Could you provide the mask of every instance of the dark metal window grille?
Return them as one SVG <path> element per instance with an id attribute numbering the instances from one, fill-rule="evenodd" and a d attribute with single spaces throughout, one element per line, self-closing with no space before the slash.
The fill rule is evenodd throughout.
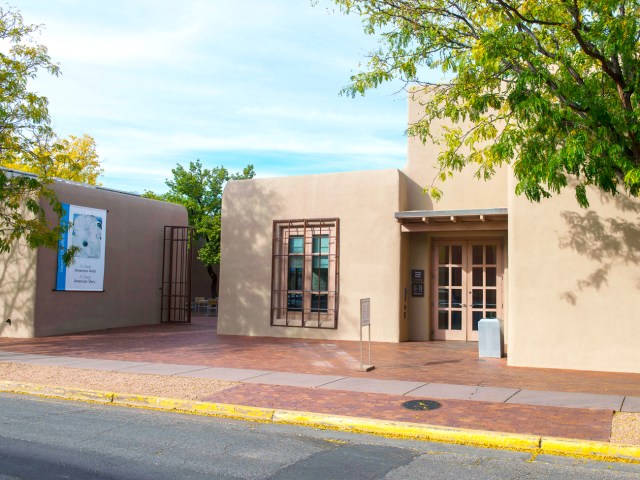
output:
<path id="1" fill-rule="evenodd" d="M 274 221 L 273 231 L 271 326 L 279 326 L 336 329 L 338 324 L 339 288 L 339 219 L 310 219 L 300 220 Z"/>
<path id="2" fill-rule="evenodd" d="M 192 227 L 172 226 L 164 226 L 164 235 L 161 306 L 161 323 L 191 323 L 191 275 L 193 232 Z"/>

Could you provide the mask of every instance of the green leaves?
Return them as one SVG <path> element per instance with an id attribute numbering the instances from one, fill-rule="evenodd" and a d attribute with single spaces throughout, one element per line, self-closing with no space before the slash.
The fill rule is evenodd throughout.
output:
<path id="1" fill-rule="evenodd" d="M 438 159 L 443 179 L 470 163 L 477 165 L 477 176 L 486 179 L 503 163 L 511 163 L 518 182 L 516 190 L 535 202 L 567 187 L 567 175 L 577 178 L 576 198 L 581 205 L 587 206 L 586 185 L 594 185 L 613 195 L 622 190 L 636 196 L 640 190 L 640 179 L 637 172 L 640 167 L 640 3 L 617 0 L 593 0 L 586 2 L 547 0 L 520 2 L 505 0 L 458 1 L 442 0 L 335 0 L 346 12 L 360 15 L 366 32 L 379 36 L 380 46 L 371 56 L 366 69 L 355 75 L 344 93 L 359 94 L 393 79 L 405 80 L 411 92 L 424 106 L 424 118 L 408 128 L 408 134 L 417 136 L 424 142 L 430 140 L 443 147 Z M 438 82 L 419 78 L 425 67 L 442 69 L 446 80 Z M 446 119 L 451 127 L 438 132 L 429 127 L 432 121 Z"/>
<path id="2" fill-rule="evenodd" d="M 166 201 L 183 205 L 187 210 L 190 224 L 194 229 L 196 239 L 200 241 L 202 245 L 198 253 L 198 257 L 208 268 L 220 262 L 220 242 L 221 220 L 222 196 L 224 187 L 229 180 L 236 180 L 251 179 L 256 175 L 252 165 L 245 167 L 242 172 L 231 174 L 222 166 L 205 169 L 199 159 L 195 162 L 190 162 L 188 169 L 179 164 L 172 171 L 174 179 L 165 181 L 170 190 L 166 193 L 160 195 L 147 191 L 142 195 L 148 198 Z"/>

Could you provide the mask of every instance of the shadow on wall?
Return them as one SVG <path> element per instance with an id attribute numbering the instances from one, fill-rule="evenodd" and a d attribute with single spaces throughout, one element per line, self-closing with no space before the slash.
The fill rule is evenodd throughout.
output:
<path id="1" fill-rule="evenodd" d="M 428 193 L 425 193 L 425 186 L 418 183 L 414 180 L 403 173 L 402 173 L 401 177 L 405 183 L 406 193 L 406 199 L 401 199 L 401 204 L 403 209 L 412 210 L 435 210 L 434 202 Z"/>
<path id="2" fill-rule="evenodd" d="M 15 243 L 10 252 L 0 255 L 0 304 L 2 313 L 0 319 L 0 336 L 20 336 L 24 337 L 33 335 L 33 327 L 35 296 L 36 266 L 36 251 L 29 249 L 25 246 L 21 246 Z"/>
<path id="3" fill-rule="evenodd" d="M 222 308 L 227 309 L 226 317 L 238 326 L 232 330 L 241 330 L 244 334 L 253 335 L 257 334 L 256 325 L 270 325 L 272 250 L 272 228 L 273 222 L 282 210 L 284 200 L 278 192 L 265 190 L 260 181 L 243 180 L 242 188 L 237 189 L 227 208 L 228 216 L 222 226 L 226 242 L 221 259 L 220 291 L 233 298 L 221 299 L 224 304 Z M 223 272 L 233 270 L 233 278 L 225 277 Z M 290 201 L 298 201 L 301 199 L 290 199 Z M 231 261 L 232 265 L 224 264 Z"/>
<path id="4" fill-rule="evenodd" d="M 603 217 L 594 211 L 590 210 L 582 214 L 578 212 L 566 211 L 560 213 L 568 228 L 566 235 L 560 238 L 560 247 L 572 249 L 579 254 L 598 263 L 598 267 L 586 277 L 578 280 L 575 287 L 579 292 L 590 288 L 598 290 L 608 283 L 608 279 L 611 269 L 617 265 L 638 265 L 640 261 L 640 215 L 633 221 L 619 217 Z M 621 195 L 613 198 L 601 193 L 601 200 L 603 204 L 614 202 L 616 208 L 619 212 L 640 214 L 640 203 Z M 574 306 L 577 301 L 577 294 L 571 291 L 566 291 L 560 296 Z M 640 289 L 640 276 L 636 280 L 636 288 Z"/>

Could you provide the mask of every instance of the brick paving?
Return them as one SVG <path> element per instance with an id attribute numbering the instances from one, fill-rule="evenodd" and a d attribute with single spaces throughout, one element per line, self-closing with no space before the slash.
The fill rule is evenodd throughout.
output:
<path id="1" fill-rule="evenodd" d="M 33 339 L 0 338 L 0 350 L 35 354 L 112 360 L 251 369 L 379 379 L 539 390 L 640 396 L 640 375 L 508 367 L 505 359 L 478 359 L 476 344 L 445 342 L 373 343 L 373 358 L 376 370 L 359 373 L 359 342 L 228 336 L 217 336 L 214 319 L 196 317 L 192 325 L 156 325 L 123 328 L 79 334 Z M 417 412 L 405 409 L 400 405 L 413 397 L 396 395 L 246 383 L 208 397 L 210 401 L 315 412 L 506 432 L 609 441 L 613 410 L 556 407 L 459 400 L 438 400 L 444 407 L 433 411 Z"/>
<path id="2" fill-rule="evenodd" d="M 107 359 L 271 370 L 275 371 L 402 380 L 421 382 L 487 386 L 539 390 L 592 393 L 640 397 L 640 374 L 613 373 L 515 367 L 508 367 L 505 359 L 478 359 L 476 344 L 461 342 L 432 342 L 374 343 L 372 347 L 373 362 L 377 369 L 366 373 L 358 371 L 360 347 L 358 342 L 230 336 L 217 336 L 215 329 L 215 318 L 196 317 L 192 325 L 155 325 L 122 328 L 79 334 L 32 339 L 0 338 L 0 349 L 19 352 Z"/>
<path id="3" fill-rule="evenodd" d="M 485 402 L 470 402 L 458 400 L 437 400 L 443 405 L 440 409 L 429 411 L 412 411 L 402 407 L 402 403 L 412 399 L 404 396 L 355 392 L 331 391 L 283 386 L 244 384 L 204 397 L 205 401 L 331 414 L 436 425 L 504 432 L 529 434 L 599 441 L 609 441 L 613 411 L 589 409 L 572 409 Z"/>

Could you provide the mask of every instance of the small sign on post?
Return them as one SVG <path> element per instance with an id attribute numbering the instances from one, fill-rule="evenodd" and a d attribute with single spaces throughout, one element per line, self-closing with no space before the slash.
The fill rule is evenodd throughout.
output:
<path id="1" fill-rule="evenodd" d="M 370 298 L 360 299 L 360 346 L 361 358 L 360 367 L 361 371 L 370 371 L 376 367 L 371 364 L 371 336 L 370 313 Z M 368 328 L 368 364 L 363 364 L 363 335 L 362 331 L 364 327 Z"/>

